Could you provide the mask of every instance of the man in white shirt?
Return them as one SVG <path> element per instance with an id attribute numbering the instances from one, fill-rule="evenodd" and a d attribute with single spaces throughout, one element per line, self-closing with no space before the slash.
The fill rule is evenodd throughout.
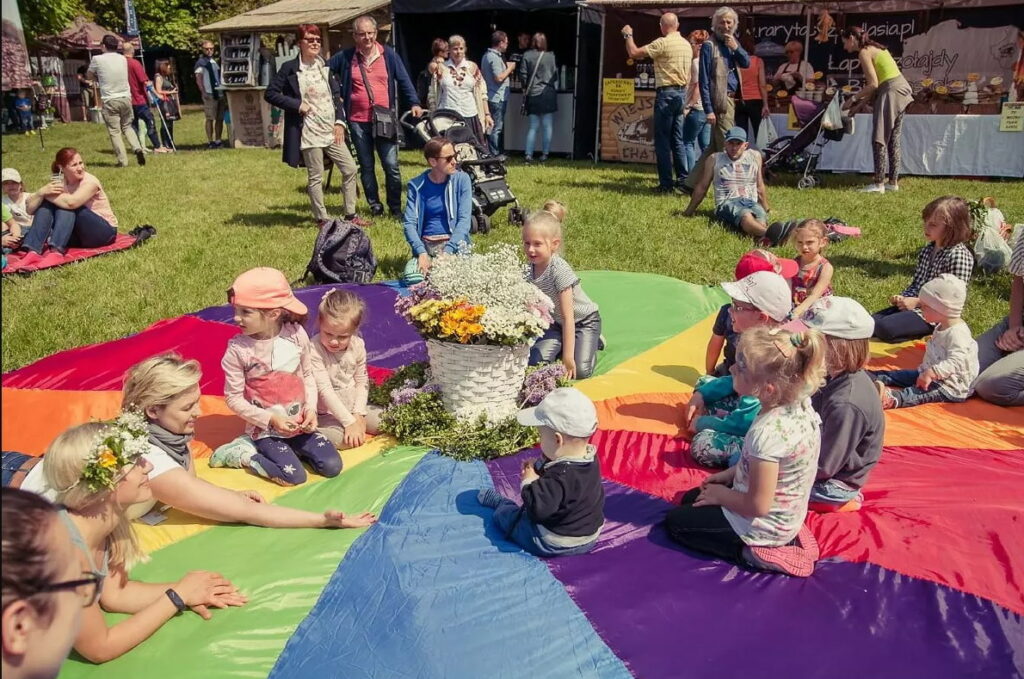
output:
<path id="1" fill-rule="evenodd" d="M 126 152 L 121 136 L 125 136 L 140 165 L 145 165 L 146 159 L 137 135 L 132 126 L 134 115 L 128 78 L 128 66 L 126 58 L 117 52 L 120 45 L 117 36 L 108 33 L 102 40 L 103 53 L 92 58 L 87 75 L 94 77 L 98 84 L 102 101 L 102 115 L 120 168 L 128 165 Z"/>

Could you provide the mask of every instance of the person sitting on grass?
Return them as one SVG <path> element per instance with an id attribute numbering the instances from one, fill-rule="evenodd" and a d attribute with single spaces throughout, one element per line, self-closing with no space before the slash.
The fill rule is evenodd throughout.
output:
<path id="1" fill-rule="evenodd" d="M 711 155 L 708 162 L 704 164 L 688 205 L 683 214 L 688 217 L 693 216 L 709 190 L 713 185 L 715 206 L 714 217 L 729 227 L 753 237 L 765 245 L 776 246 L 782 243 L 788 235 L 787 226 L 792 222 L 776 223 L 769 228 L 766 223 L 769 209 L 764 180 L 762 154 L 749 148 L 746 131 L 739 127 L 733 127 L 725 134 L 725 150 Z"/>
<path id="2" fill-rule="evenodd" d="M 820 388 L 825 372 L 825 345 L 818 331 L 794 333 L 777 328 L 758 327 L 743 333 L 732 372 L 737 393 L 760 401 L 762 409 L 743 440 L 741 459 L 735 466 L 705 478 L 700 487 L 689 490 L 682 496 L 681 505 L 667 513 L 664 524 L 670 539 L 684 547 L 752 568 L 806 577 L 812 573 L 819 554 L 817 542 L 804 523 L 821 443 L 820 420 L 811 404 L 811 395 Z"/>
<path id="3" fill-rule="evenodd" d="M 731 466 L 739 459 L 744 437 L 762 407 L 754 396 L 740 394 L 735 390 L 732 373 L 722 377 L 705 376 L 699 379 L 684 414 L 684 430 L 694 433 L 690 448 L 693 459 L 700 464 L 713 467 Z M 780 275 L 769 271 L 757 271 L 738 281 L 722 283 L 722 287 L 732 299 L 730 310 L 733 331 L 739 334 L 760 326 L 777 327 L 787 319 L 792 307 L 789 283 Z"/>
<path id="4" fill-rule="evenodd" d="M 32 225 L 32 215 L 28 214 L 27 203 L 30 194 L 24 190 L 24 184 L 21 176 L 17 169 L 8 167 L 2 169 L 2 186 L 3 194 L 0 199 L 10 210 L 16 222 L 24 229 Z"/>
<path id="5" fill-rule="evenodd" d="M 501 496 L 494 488 L 480 489 L 477 500 L 484 506 L 494 508 L 494 522 L 505 537 L 534 555 L 549 557 L 587 553 L 595 546 L 604 523 L 604 494 L 595 447 L 588 443 L 598 426 L 596 407 L 588 397 L 575 388 L 563 387 L 551 391 L 538 406 L 520 411 L 516 417 L 521 425 L 538 427 L 543 458 L 525 462 L 522 468 L 521 492 L 523 507 Z"/>
<path id="6" fill-rule="evenodd" d="M 712 335 L 708 343 L 706 354 L 705 375 L 712 377 L 726 377 L 735 360 L 735 353 L 739 335 L 732 326 L 732 302 L 721 307 L 714 323 Z M 798 270 L 798 265 L 794 260 L 779 258 L 767 250 L 756 249 L 742 255 L 735 268 L 735 280 L 739 281 L 757 271 L 769 271 L 779 274 L 785 279 L 791 279 Z M 718 363 L 721 356 L 722 362 Z"/>
<path id="7" fill-rule="evenodd" d="M 139 414 L 124 414 L 112 423 L 93 422 L 70 428 L 55 439 L 46 452 L 45 474 L 48 485 L 58 491 L 57 501 L 67 509 L 59 513 L 79 553 L 80 571 L 103 581 L 92 602 L 83 613 L 81 629 L 74 643 L 75 650 L 92 663 L 104 663 L 125 654 L 143 642 L 176 615 L 190 608 L 204 619 L 211 619 L 210 609 L 244 605 L 248 600 L 229 580 L 214 572 L 192 571 L 175 583 L 142 583 L 128 578 L 129 567 L 146 558 L 138 544 L 124 508 L 153 498 L 147 474 L 152 467 L 143 455 L 149 448 L 145 423 Z M 103 611 L 130 614 L 109 626 Z"/>
<path id="8" fill-rule="evenodd" d="M 921 338 L 932 333 L 933 325 L 924 319 L 918 304 L 919 293 L 923 285 L 941 274 L 950 273 L 961 279 L 965 285 L 969 284 L 974 266 L 974 257 L 967 244 L 973 236 L 969 206 L 963 199 L 955 196 L 944 196 L 931 201 L 922 211 L 924 237 L 928 243 L 919 251 L 912 281 L 901 293 L 890 297 L 891 306 L 874 313 L 875 337 L 883 342 L 896 343 Z"/>
<path id="9" fill-rule="evenodd" d="M 963 402 L 973 393 L 973 384 L 979 373 L 978 344 L 973 338 L 970 329 L 961 317 L 967 291 L 965 282 L 952 274 L 944 273 L 926 283 L 920 290 L 919 308 L 925 322 L 935 325 L 935 330 L 927 344 L 924 358 L 917 370 L 873 371 L 883 408 L 887 409 L 909 407 L 937 402 Z"/>
<path id="10" fill-rule="evenodd" d="M 826 225 L 818 219 L 805 219 L 797 224 L 792 233 L 791 239 L 798 254 L 799 271 L 791 280 L 794 306 L 792 317 L 797 319 L 803 314 L 819 299 L 832 294 L 831 284 L 834 271 L 833 265 L 821 254 L 828 244 L 828 234 Z"/>
<path id="11" fill-rule="evenodd" d="M 824 335 L 826 354 L 825 360 L 827 377 L 824 385 L 812 398 L 812 403 L 821 420 L 822 443 L 816 480 L 812 488 L 810 510 L 819 512 L 857 511 L 863 503 L 862 490 L 882 453 L 885 425 L 883 411 L 871 378 L 865 369 L 869 355 L 869 340 L 874 330 L 874 321 L 862 305 L 850 298 L 830 296 L 821 299 L 810 307 L 796 322 L 817 330 Z"/>

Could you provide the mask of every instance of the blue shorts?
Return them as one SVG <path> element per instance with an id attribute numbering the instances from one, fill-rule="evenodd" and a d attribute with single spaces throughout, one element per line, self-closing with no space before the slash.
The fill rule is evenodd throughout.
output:
<path id="1" fill-rule="evenodd" d="M 767 223 L 767 214 L 764 209 L 758 202 L 743 198 L 734 198 L 724 202 L 715 208 L 714 217 L 727 225 L 737 230 L 741 230 L 740 223 L 743 216 L 749 213 L 759 222 Z"/>

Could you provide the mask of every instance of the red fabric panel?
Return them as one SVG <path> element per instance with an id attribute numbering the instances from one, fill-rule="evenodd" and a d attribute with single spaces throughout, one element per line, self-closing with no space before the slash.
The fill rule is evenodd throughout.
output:
<path id="1" fill-rule="evenodd" d="M 809 515 L 808 522 L 820 543 L 823 558 L 838 557 L 851 562 L 869 562 L 906 575 L 938 583 L 988 599 L 1024 615 L 1024 450 L 969 450 L 935 447 L 886 447 L 865 491 L 864 507 L 858 512 Z M 711 471 L 696 465 L 688 453 L 689 443 L 661 434 L 599 430 L 593 438 L 605 478 L 675 502 L 680 493 L 699 484 Z"/>
<path id="2" fill-rule="evenodd" d="M 136 237 L 126 234 L 118 234 L 112 244 L 103 247 L 90 249 L 82 248 L 70 248 L 64 256 L 52 249 L 46 249 L 42 255 L 31 252 L 21 252 L 7 254 L 7 266 L 1 271 L 4 275 L 12 273 L 26 273 L 59 266 L 84 259 L 112 252 L 128 249 L 136 244 Z"/>
<path id="3" fill-rule="evenodd" d="M 72 349 L 52 355 L 3 376 L 3 386 L 7 388 L 79 390 L 120 390 L 127 370 L 139 361 L 160 353 L 175 352 L 188 359 L 197 359 L 202 367 L 203 375 L 200 385 L 203 394 L 223 396 L 223 375 L 220 365 L 228 340 L 240 331 L 237 327 L 187 316 L 157 322 L 138 334 L 119 340 Z"/>

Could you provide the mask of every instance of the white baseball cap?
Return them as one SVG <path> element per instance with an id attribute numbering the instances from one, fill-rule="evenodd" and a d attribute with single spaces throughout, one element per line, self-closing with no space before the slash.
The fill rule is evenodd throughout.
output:
<path id="1" fill-rule="evenodd" d="M 2 169 L 2 175 L 0 175 L 0 182 L 12 181 L 13 182 L 22 183 L 22 178 L 19 172 L 14 168 L 8 167 Z"/>
<path id="2" fill-rule="evenodd" d="M 578 389 L 570 387 L 562 387 L 551 391 L 538 406 L 518 411 L 517 418 L 519 423 L 526 426 L 546 426 L 562 434 L 578 438 L 589 438 L 598 428 L 597 411 L 592 401 Z"/>
<path id="3" fill-rule="evenodd" d="M 793 323 L 794 327 L 784 326 L 788 329 L 799 331 L 809 328 L 815 329 L 828 336 L 849 340 L 870 339 L 874 332 L 874 319 L 860 303 L 848 297 L 826 296 L 817 301 L 798 319 Z"/>
<path id="4" fill-rule="evenodd" d="M 724 282 L 720 285 L 731 298 L 751 304 L 776 321 L 783 322 L 792 311 L 792 295 L 789 283 L 779 274 L 768 271 L 757 271 L 735 282 Z"/>

